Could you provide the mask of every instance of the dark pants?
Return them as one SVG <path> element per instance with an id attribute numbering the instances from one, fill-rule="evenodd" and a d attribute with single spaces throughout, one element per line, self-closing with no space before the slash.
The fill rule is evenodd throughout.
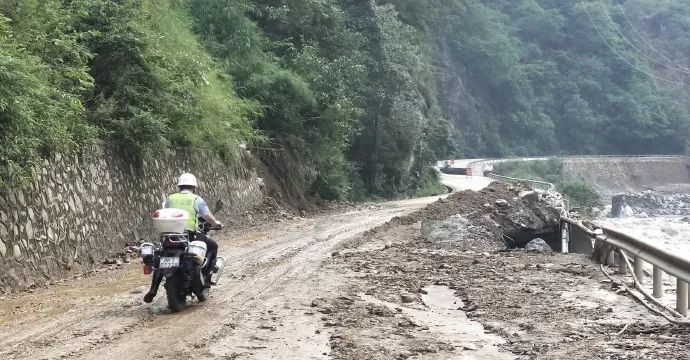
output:
<path id="1" fill-rule="evenodd" d="M 202 270 L 207 274 L 211 272 L 215 266 L 216 258 L 217 258 L 218 246 L 217 242 L 211 238 L 207 236 L 202 233 L 194 233 L 194 240 L 201 241 L 205 242 L 207 246 L 207 250 L 206 257 L 208 260 L 208 265 Z"/>

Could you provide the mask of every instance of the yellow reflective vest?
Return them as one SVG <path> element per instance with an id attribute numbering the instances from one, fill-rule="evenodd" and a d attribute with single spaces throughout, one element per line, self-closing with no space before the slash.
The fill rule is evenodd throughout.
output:
<path id="1" fill-rule="evenodd" d="M 191 193 L 176 193 L 168 196 L 166 207 L 169 208 L 173 208 L 188 211 L 190 218 L 188 219 L 187 230 L 192 231 L 196 231 L 198 226 L 198 214 L 195 205 L 196 199 L 199 197 L 195 194 Z"/>

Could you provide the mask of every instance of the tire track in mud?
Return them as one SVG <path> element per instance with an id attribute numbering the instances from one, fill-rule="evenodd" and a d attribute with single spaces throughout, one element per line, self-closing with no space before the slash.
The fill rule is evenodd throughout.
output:
<path id="1" fill-rule="evenodd" d="M 251 354 L 253 349 L 233 348 L 241 327 L 251 333 L 257 332 L 255 317 L 267 311 L 266 304 L 288 304 L 299 308 L 305 293 L 314 290 L 305 285 L 337 244 L 399 215 L 415 210 L 436 198 L 386 204 L 377 208 L 349 212 L 269 226 L 239 236 L 239 244 L 233 244 L 230 235 L 221 236 L 221 252 L 229 260 L 221 286 L 213 290 L 210 300 L 201 304 L 194 302 L 183 313 L 171 314 L 165 310 L 165 296 L 162 291 L 152 305 L 142 304 L 141 298 L 148 287 L 149 277 L 131 275 L 139 272 L 139 266 L 130 265 L 121 270 L 55 286 L 32 294 L 20 295 L 9 303 L 0 302 L 0 356 L 6 359 L 48 359 L 71 358 L 96 359 L 106 358 L 137 359 L 143 356 L 163 358 L 188 356 L 216 358 L 232 350 L 234 354 Z M 285 309 L 284 314 L 275 314 L 297 324 L 306 316 L 295 310 Z M 120 281 L 116 276 L 132 276 L 115 291 L 108 288 L 108 283 Z M 20 311 L 29 311 L 34 304 L 40 308 L 24 322 Z M 285 335 L 274 331 L 263 342 L 271 344 Z M 271 346 L 259 345 L 266 351 L 271 351 Z M 8 305 L 18 309 L 3 309 Z"/>
<path id="2" fill-rule="evenodd" d="M 201 339 L 209 339 L 232 346 L 232 341 L 224 340 L 237 330 L 238 323 L 242 320 L 253 323 L 251 313 L 256 314 L 258 309 L 265 309 L 261 302 L 274 297 L 285 298 L 289 300 L 298 299 L 300 294 L 280 292 L 288 287 L 288 283 L 297 283 L 317 269 L 332 247 L 340 242 L 379 224 L 394 216 L 397 212 L 384 211 L 380 216 L 371 216 L 367 214 L 343 223 L 342 215 L 316 222 L 309 228 L 287 236 L 282 242 L 271 244 L 251 254 L 247 262 L 253 264 L 243 270 L 251 276 L 251 281 L 241 281 L 233 287 L 216 290 L 210 301 L 213 305 L 207 304 L 199 305 L 200 311 L 189 314 L 182 313 L 170 316 L 174 321 L 153 329 L 144 329 L 142 334 L 123 339 L 106 353 L 97 355 L 119 358 L 129 358 L 132 346 L 145 353 L 155 353 L 159 350 L 140 340 L 157 336 L 156 332 L 163 330 L 166 337 L 181 340 L 166 345 L 166 350 L 157 355 L 170 354 L 197 356 L 204 354 L 210 358 L 227 355 L 203 350 L 211 344 Z M 197 327 L 197 323 L 216 319 L 202 327 Z M 256 327 L 247 329 L 247 331 L 256 331 Z M 271 342 L 266 338 L 262 343 Z"/>

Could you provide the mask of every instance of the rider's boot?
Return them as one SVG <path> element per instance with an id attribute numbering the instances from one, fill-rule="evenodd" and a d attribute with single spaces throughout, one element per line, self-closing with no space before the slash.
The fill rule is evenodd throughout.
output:
<path id="1" fill-rule="evenodd" d="M 162 280 L 162 276 L 159 276 L 159 271 L 155 270 L 152 275 L 152 282 L 149 290 L 143 299 L 145 303 L 151 303 L 157 294 L 158 289 Z"/>

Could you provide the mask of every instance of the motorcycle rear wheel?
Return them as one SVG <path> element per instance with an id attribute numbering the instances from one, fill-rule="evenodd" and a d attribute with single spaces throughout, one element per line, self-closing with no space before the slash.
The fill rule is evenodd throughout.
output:
<path id="1" fill-rule="evenodd" d="M 203 302 L 207 300 L 209 295 L 209 287 L 206 286 L 205 281 L 206 280 L 202 270 L 200 267 L 196 267 L 194 272 L 193 289 L 194 294 L 197 298 L 199 302 Z"/>
<path id="2" fill-rule="evenodd" d="M 182 284 L 182 278 L 176 274 L 170 277 L 166 278 L 165 288 L 168 302 L 168 306 L 172 312 L 178 312 L 184 309 L 186 305 L 186 296 Z"/>

